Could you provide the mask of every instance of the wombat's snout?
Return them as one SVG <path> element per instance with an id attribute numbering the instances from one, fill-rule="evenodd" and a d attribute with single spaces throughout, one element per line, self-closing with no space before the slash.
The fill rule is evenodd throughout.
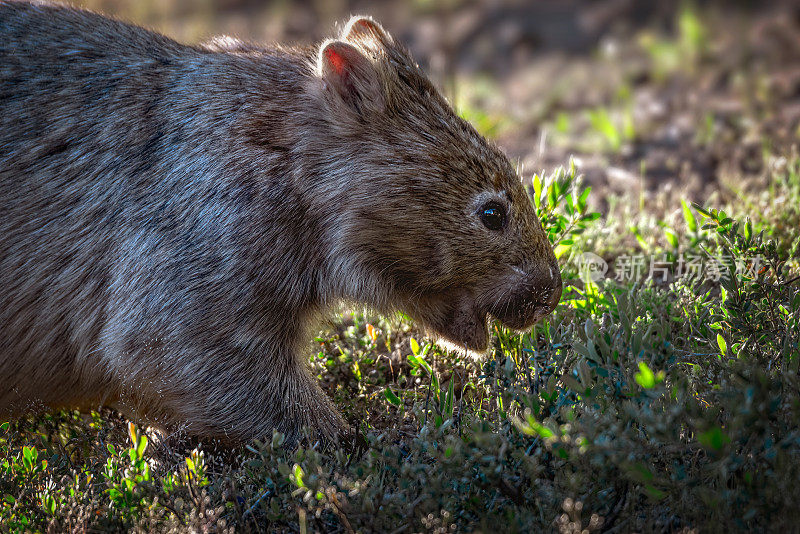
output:
<path id="1" fill-rule="evenodd" d="M 557 262 L 553 261 L 527 269 L 513 268 L 514 273 L 508 281 L 503 291 L 503 295 L 490 310 L 490 314 L 506 326 L 515 329 L 526 329 L 551 313 L 559 302 L 562 292 L 562 281 Z"/>

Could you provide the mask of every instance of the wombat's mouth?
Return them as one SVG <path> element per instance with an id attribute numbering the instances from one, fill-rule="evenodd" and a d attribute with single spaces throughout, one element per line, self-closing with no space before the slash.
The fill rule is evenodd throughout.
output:
<path id="1" fill-rule="evenodd" d="M 487 350 L 489 341 L 489 322 L 488 315 L 477 313 L 469 316 L 462 317 L 441 327 L 432 327 L 435 333 L 442 337 L 444 340 L 460 348 L 465 348 L 472 351 L 483 352 Z"/>
<path id="2" fill-rule="evenodd" d="M 554 276 L 549 273 L 558 272 L 557 265 L 547 274 L 543 274 L 542 270 L 524 274 L 522 279 L 512 280 L 511 284 L 514 289 L 504 294 L 503 298 L 491 304 L 488 308 L 488 314 L 501 322 L 504 326 L 516 330 L 527 330 L 540 320 L 553 312 L 560 300 L 562 293 L 562 281 L 560 275 Z"/>
<path id="3" fill-rule="evenodd" d="M 520 303 L 516 306 L 499 306 L 490 312 L 491 316 L 501 322 L 505 327 L 517 330 L 526 330 L 530 328 L 540 320 L 553 312 L 560 299 L 562 291 L 560 285 L 549 297 L 546 301 L 531 301 Z"/>
<path id="4" fill-rule="evenodd" d="M 425 310 L 417 317 L 423 324 L 445 340 L 459 347 L 478 352 L 484 352 L 488 348 L 490 319 L 495 319 L 508 328 L 520 331 L 529 329 L 538 321 L 552 313 L 560 299 L 562 290 L 559 276 L 557 283 L 545 290 L 527 291 L 512 293 L 502 301 L 485 304 L 468 292 L 448 296 L 426 306 Z"/>
<path id="5" fill-rule="evenodd" d="M 438 299 L 434 302 L 427 302 L 425 306 L 418 310 L 415 318 L 435 334 L 456 346 L 481 353 L 487 349 L 489 340 L 488 313 L 478 307 L 476 301 L 471 295 L 463 293 L 458 295 L 450 295 L 446 298 Z"/>

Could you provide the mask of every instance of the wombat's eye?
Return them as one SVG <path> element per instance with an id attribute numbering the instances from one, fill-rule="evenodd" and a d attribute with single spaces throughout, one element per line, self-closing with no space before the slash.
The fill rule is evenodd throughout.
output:
<path id="1" fill-rule="evenodd" d="M 480 212 L 480 217 L 482 222 L 488 229 L 496 231 L 503 229 L 506 223 L 506 217 L 505 208 L 500 203 L 492 201 L 484 205 Z"/>

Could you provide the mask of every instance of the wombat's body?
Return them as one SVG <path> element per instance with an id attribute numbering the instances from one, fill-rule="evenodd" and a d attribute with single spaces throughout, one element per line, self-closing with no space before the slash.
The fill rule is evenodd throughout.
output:
<path id="1" fill-rule="evenodd" d="M 522 188 L 507 160 L 454 114 L 406 54 L 375 22 L 354 18 L 339 39 L 313 49 L 265 49 L 227 40 L 204 47 L 185 46 L 145 30 L 73 8 L 0 1 L 0 419 L 42 409 L 111 405 L 144 420 L 234 444 L 278 430 L 295 437 L 304 424 L 331 438 L 346 426 L 308 371 L 303 350 L 310 324 L 328 307 L 345 299 L 381 310 L 403 309 L 439 335 L 477 350 L 486 347 L 488 315 L 522 328 L 550 311 L 560 295 L 560 280 L 551 250 Z M 506 211 L 503 228 L 488 229 L 486 202 Z"/>

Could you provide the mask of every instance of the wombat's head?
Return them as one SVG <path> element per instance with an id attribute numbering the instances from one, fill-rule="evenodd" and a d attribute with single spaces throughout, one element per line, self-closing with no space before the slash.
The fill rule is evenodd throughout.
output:
<path id="1" fill-rule="evenodd" d="M 316 67 L 317 95 L 324 101 L 326 141 L 315 148 L 329 178 L 322 187 L 312 187 L 327 213 L 334 268 L 347 296 L 381 308 L 402 309 L 450 342 L 475 350 L 487 349 L 490 317 L 514 329 L 526 329 L 553 310 L 562 294 L 559 266 L 525 189 L 508 159 L 455 113 L 407 53 L 374 21 L 356 16 L 347 25 L 338 39 L 327 41 L 319 48 Z"/>

